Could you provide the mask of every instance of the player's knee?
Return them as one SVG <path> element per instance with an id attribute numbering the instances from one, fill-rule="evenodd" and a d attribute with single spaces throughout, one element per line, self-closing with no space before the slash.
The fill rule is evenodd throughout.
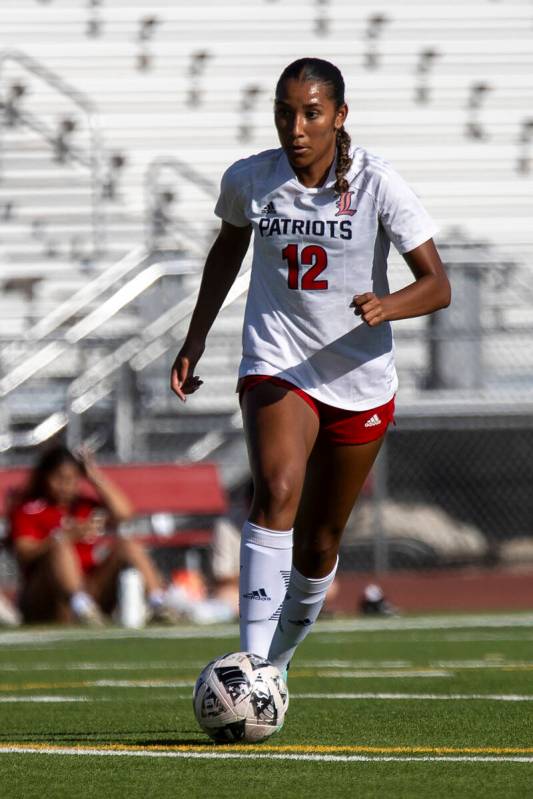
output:
<path id="1" fill-rule="evenodd" d="M 265 476 L 262 480 L 260 485 L 256 486 L 256 492 L 254 498 L 254 505 L 260 510 L 269 516 L 280 514 L 297 505 L 299 496 L 298 484 L 293 474 L 288 470 L 278 471 Z"/>
<path id="2" fill-rule="evenodd" d="M 294 554 L 295 564 L 299 570 L 307 576 L 312 577 L 316 575 L 323 575 L 332 571 L 335 565 L 338 553 L 340 534 L 336 534 L 336 530 L 315 538 L 305 537 L 305 534 L 294 545 Z"/>
<path id="3" fill-rule="evenodd" d="M 114 550 L 117 555 L 127 566 L 135 556 L 136 550 L 139 545 L 133 540 L 126 538 L 118 537 L 115 543 Z"/>

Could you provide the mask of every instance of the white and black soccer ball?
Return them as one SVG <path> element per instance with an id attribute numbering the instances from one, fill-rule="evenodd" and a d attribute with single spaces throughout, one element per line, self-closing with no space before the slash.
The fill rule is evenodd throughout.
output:
<path id="1" fill-rule="evenodd" d="M 279 670 L 267 660 L 252 653 L 234 652 L 222 656 L 210 662 L 199 675 L 193 694 L 193 705 L 196 718 L 201 728 L 217 742 L 260 742 L 281 729 L 288 706 L 288 690 Z"/>

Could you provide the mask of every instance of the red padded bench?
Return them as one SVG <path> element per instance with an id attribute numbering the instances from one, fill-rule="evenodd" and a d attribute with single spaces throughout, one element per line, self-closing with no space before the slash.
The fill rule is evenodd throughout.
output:
<path id="1" fill-rule="evenodd" d="M 124 491 L 132 503 L 137 515 L 144 516 L 159 512 L 166 512 L 179 515 L 219 516 L 227 511 L 227 499 L 215 464 L 136 463 L 124 465 L 100 466 L 101 470 Z M 148 546 L 161 547 L 186 547 L 207 545 L 211 539 L 211 530 L 192 529 L 178 531 L 173 535 L 167 537 L 152 535 L 140 537 Z M 1 468 L 0 473 L 0 517 L 4 517 L 6 495 L 9 490 L 23 486 L 29 473 L 28 468 Z M 91 486 L 85 482 L 83 491 L 95 496 Z"/>

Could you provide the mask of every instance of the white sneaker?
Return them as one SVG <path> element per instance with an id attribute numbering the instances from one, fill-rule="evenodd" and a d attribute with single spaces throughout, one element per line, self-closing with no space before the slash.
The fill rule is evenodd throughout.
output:
<path id="1" fill-rule="evenodd" d="M 77 615 L 77 619 L 82 625 L 92 627 L 102 627 L 106 626 L 106 620 L 104 615 L 98 606 L 94 602 L 93 605 L 84 610 L 82 613 Z"/>
<path id="2" fill-rule="evenodd" d="M 4 595 L 0 593 L 0 626 L 18 627 L 22 622 L 21 615 L 18 610 Z"/>
<path id="3" fill-rule="evenodd" d="M 72 597 L 71 602 L 71 606 L 77 621 L 84 626 L 95 627 L 103 627 L 106 623 L 105 617 L 96 602 L 88 595 L 84 593 L 80 592 Z"/>
<path id="4" fill-rule="evenodd" d="M 183 620 L 183 614 L 165 602 L 161 603 L 148 609 L 148 623 L 167 625 L 173 625 Z"/>

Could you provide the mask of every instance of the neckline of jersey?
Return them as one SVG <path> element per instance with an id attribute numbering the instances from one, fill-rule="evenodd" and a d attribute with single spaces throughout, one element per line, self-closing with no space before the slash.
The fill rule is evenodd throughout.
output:
<path id="1" fill-rule="evenodd" d="M 316 194 L 333 188 L 336 181 L 336 175 L 335 173 L 337 161 L 337 154 L 332 163 L 325 182 L 320 187 L 307 187 L 299 181 L 293 169 L 283 148 L 280 148 L 281 154 L 280 165 L 287 181 L 291 183 L 303 193 Z M 350 150 L 350 154 L 352 158 L 352 164 L 346 176 L 349 181 L 352 179 L 358 170 L 356 168 L 357 152 L 360 148 L 352 143 Z"/>
<path id="2" fill-rule="evenodd" d="M 284 173 L 288 176 L 287 181 L 293 184 L 302 192 L 310 194 L 316 194 L 323 191 L 331 189 L 334 185 L 336 180 L 335 172 L 337 160 L 337 156 L 336 155 L 331 165 L 325 182 L 320 187 L 308 187 L 301 183 L 295 173 L 293 168 L 288 159 L 286 152 L 281 147 L 281 165 Z"/>

